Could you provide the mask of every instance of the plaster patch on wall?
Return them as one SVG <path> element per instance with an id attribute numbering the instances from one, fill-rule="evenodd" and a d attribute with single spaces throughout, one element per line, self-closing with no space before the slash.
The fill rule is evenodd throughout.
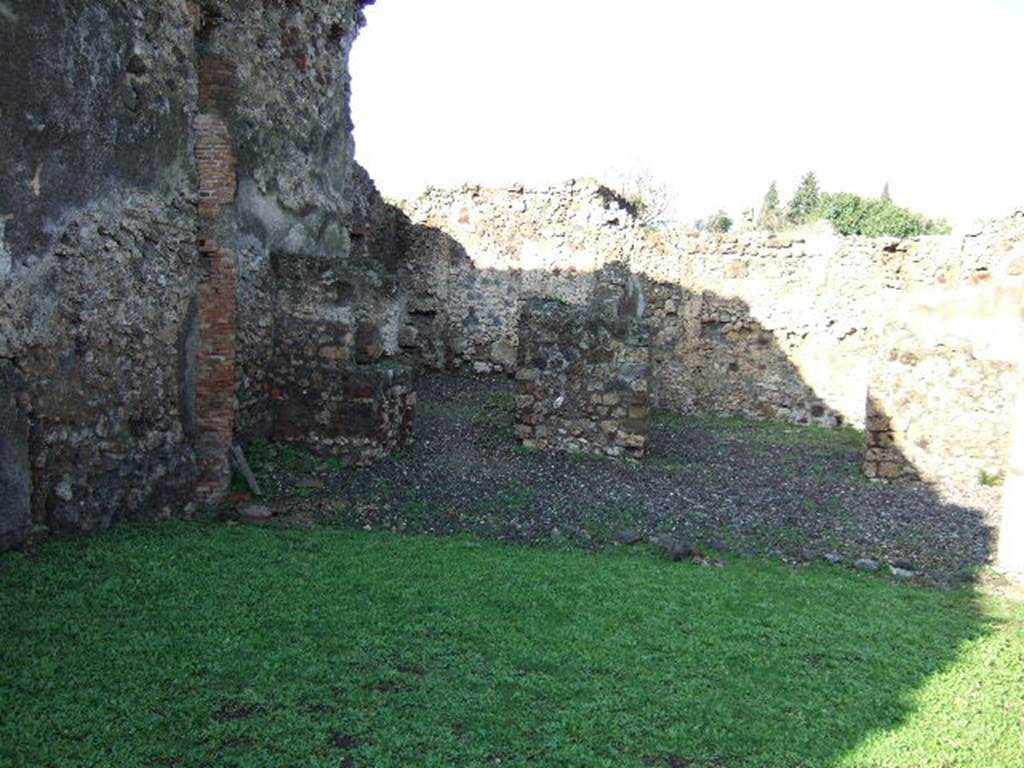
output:
<path id="1" fill-rule="evenodd" d="M 30 183 L 30 187 L 34 196 L 39 197 L 41 193 L 41 179 L 43 166 L 43 162 L 39 162 L 34 175 Z"/>

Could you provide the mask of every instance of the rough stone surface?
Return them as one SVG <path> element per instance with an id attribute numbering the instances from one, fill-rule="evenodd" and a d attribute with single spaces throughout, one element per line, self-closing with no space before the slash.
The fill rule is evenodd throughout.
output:
<path id="1" fill-rule="evenodd" d="M 217 0 L 201 4 L 196 20 L 200 114 L 196 124 L 202 226 L 236 262 L 235 290 L 225 292 L 219 334 L 227 343 L 215 346 L 210 356 L 234 376 L 218 378 L 219 392 L 208 397 L 211 415 L 202 446 L 208 453 L 201 490 L 214 497 L 226 488 L 228 465 L 222 459 L 232 440 L 272 435 L 279 393 L 291 385 L 291 378 L 278 376 L 292 362 L 305 369 L 322 355 L 337 369 L 351 362 L 376 362 L 384 352 L 384 336 L 361 340 L 360 355 L 352 356 L 353 336 L 363 320 L 379 328 L 395 298 L 390 287 L 387 226 L 374 227 L 389 214 L 367 175 L 354 163 L 347 57 L 364 16 L 358 0 L 310 0 L 281 4 Z M 329 340 L 307 358 L 307 332 Z"/>
<path id="2" fill-rule="evenodd" d="M 0 44 L 5 52 L 0 65 L 0 142 L 6 149 L 0 162 L 0 250 L 7 254 L 0 276 L 0 358 L 14 359 L 24 379 L 32 474 L 32 524 L 55 530 L 78 530 L 104 526 L 116 519 L 163 513 L 184 506 L 192 497 L 194 478 L 194 346 L 195 298 L 198 279 L 193 171 L 189 131 L 197 90 L 190 22 L 181 3 L 160 0 L 147 4 L 66 0 L 55 3 L 24 3 L 0 25 Z"/>
<path id="3" fill-rule="evenodd" d="M 397 301 L 386 273 L 395 269 L 396 216 L 384 205 L 365 172 L 353 163 L 347 56 L 363 18 L 361 0 L 153 2 L 61 0 L 18 4 L 0 25 L 0 141 L 8 149 L 0 159 L 0 358 L 12 361 L 24 379 L 22 406 L 29 417 L 29 458 L 32 470 L 31 524 L 39 529 L 80 530 L 107 526 L 114 520 L 184 512 L 197 494 L 214 501 L 226 490 L 229 474 L 228 450 L 235 439 L 272 433 L 275 321 L 293 314 L 279 306 L 274 260 L 312 257 L 348 279 L 317 316 L 376 322 L 383 351 L 398 348 Z"/>
<path id="4" fill-rule="evenodd" d="M 885 346 L 883 321 L 894 301 L 912 289 L 1000 279 L 1024 271 L 1018 216 L 967 237 L 925 237 L 903 241 L 887 238 L 841 237 L 815 230 L 792 238 L 754 232 L 722 235 L 676 231 L 652 232 L 640 227 L 627 201 L 595 182 L 579 181 L 543 190 L 495 189 L 467 186 L 452 190 L 434 189 L 404 207 L 414 225 L 401 275 L 408 298 L 404 320 L 408 351 L 429 364 L 476 370 L 508 370 L 507 359 L 494 354 L 496 344 L 515 346 L 518 307 L 531 297 L 550 297 L 581 306 L 588 304 L 604 265 L 620 262 L 645 283 L 645 316 L 651 321 L 653 357 L 652 403 L 686 413 L 752 417 L 829 426 L 846 424 L 863 427 L 869 364 Z"/>
<path id="5" fill-rule="evenodd" d="M 1016 367 L 1019 347 L 1023 340 L 1020 308 L 1024 299 L 1022 288 L 1003 284 L 982 284 L 911 293 L 895 306 L 883 329 L 884 344 L 872 362 L 866 425 L 865 472 L 870 477 L 883 480 L 920 479 L 947 484 L 998 483 L 1004 477 L 1012 427 L 1011 411 L 1017 383 Z"/>
<path id="6" fill-rule="evenodd" d="M 30 511 L 31 476 L 29 460 L 27 415 L 20 401 L 23 395 L 23 384 L 20 376 L 9 361 L 0 360 L 0 550 L 19 543 L 29 534 L 31 520 Z"/>
<path id="7" fill-rule="evenodd" d="M 238 515 L 242 518 L 248 520 L 265 520 L 273 517 L 273 511 L 268 507 L 264 505 L 252 504 L 247 504 L 238 508 Z"/>
<path id="8" fill-rule="evenodd" d="M 639 532 L 633 529 L 625 529 L 615 533 L 614 539 L 616 543 L 627 546 L 637 544 L 643 541 L 643 535 Z"/>
<path id="9" fill-rule="evenodd" d="M 525 448 L 586 453 L 600 456 L 642 458 L 648 445 L 650 368 L 650 337 L 643 323 L 637 317 L 619 316 L 598 305 L 584 310 L 554 299 L 534 299 L 524 304 L 519 322 L 519 362 L 516 375 L 515 433 Z"/>
<path id="10" fill-rule="evenodd" d="M 1013 430 L 1004 480 L 1002 521 L 998 546 L 998 565 L 1005 571 L 1024 582 L 1024 334 L 1022 334 L 1018 362 L 1015 404 L 1011 416 Z M 1021 319 L 1024 324 L 1024 303 L 1021 307 Z"/>
<path id="11" fill-rule="evenodd" d="M 414 370 L 401 366 L 361 366 L 357 368 L 340 367 L 327 363 L 290 368 L 287 380 L 282 376 L 275 391 L 274 436 L 275 441 L 300 445 L 316 454 L 340 458 L 350 465 L 365 466 L 380 460 L 393 450 L 411 444 L 413 437 L 413 421 L 416 399 Z"/>

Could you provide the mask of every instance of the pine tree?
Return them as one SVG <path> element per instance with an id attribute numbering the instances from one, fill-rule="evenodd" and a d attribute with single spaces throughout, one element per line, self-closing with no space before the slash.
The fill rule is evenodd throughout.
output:
<path id="1" fill-rule="evenodd" d="M 780 201 L 775 181 L 773 181 L 765 195 L 756 225 L 760 229 L 764 229 L 773 231 L 778 229 L 781 220 Z"/>
<path id="2" fill-rule="evenodd" d="M 800 225 L 807 222 L 818 207 L 821 201 L 821 195 L 816 177 L 813 172 L 808 172 L 803 177 L 788 206 L 786 216 L 787 221 L 794 225 Z"/>

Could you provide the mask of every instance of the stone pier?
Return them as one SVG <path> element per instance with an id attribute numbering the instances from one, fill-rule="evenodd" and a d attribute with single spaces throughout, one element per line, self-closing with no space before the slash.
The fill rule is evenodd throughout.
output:
<path id="1" fill-rule="evenodd" d="M 642 322 L 634 318 L 603 315 L 593 308 L 578 308 L 553 299 L 536 299 L 525 302 L 520 318 L 515 418 L 515 432 L 524 447 L 614 457 L 643 458 L 648 446 L 650 382 L 650 336 Z"/>

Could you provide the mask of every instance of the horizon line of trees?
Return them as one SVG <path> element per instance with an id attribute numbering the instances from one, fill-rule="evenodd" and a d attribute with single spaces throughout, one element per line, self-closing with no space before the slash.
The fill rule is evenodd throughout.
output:
<path id="1" fill-rule="evenodd" d="M 952 228 L 944 220 L 931 218 L 893 202 L 888 181 L 884 182 L 879 197 L 867 197 L 848 192 L 826 192 L 821 189 L 815 173 L 809 170 L 801 179 L 789 200 L 783 204 L 776 182 L 772 181 L 757 212 L 750 208 L 743 216 L 758 230 L 774 232 L 804 226 L 819 220 L 829 221 L 837 233 L 844 235 L 887 236 L 905 238 L 931 234 L 948 234 Z M 644 227 L 657 229 L 670 225 L 671 195 L 667 186 L 648 170 L 629 175 L 621 175 L 615 185 Z M 694 227 L 699 231 L 724 233 L 732 230 L 735 222 L 723 209 L 718 210 L 694 222 Z"/>
<path id="2" fill-rule="evenodd" d="M 775 232 L 786 228 L 803 226 L 817 220 L 828 220 L 838 233 L 844 235 L 889 236 L 904 238 L 930 234 L 946 234 L 952 230 L 944 220 L 929 218 L 919 213 L 897 205 L 892 201 L 888 181 L 884 185 L 878 198 L 865 197 L 849 192 L 828 193 L 821 190 L 814 172 L 809 170 L 802 178 L 790 200 L 783 206 L 780 199 L 775 180 L 770 184 L 755 222 L 756 229 Z"/>

